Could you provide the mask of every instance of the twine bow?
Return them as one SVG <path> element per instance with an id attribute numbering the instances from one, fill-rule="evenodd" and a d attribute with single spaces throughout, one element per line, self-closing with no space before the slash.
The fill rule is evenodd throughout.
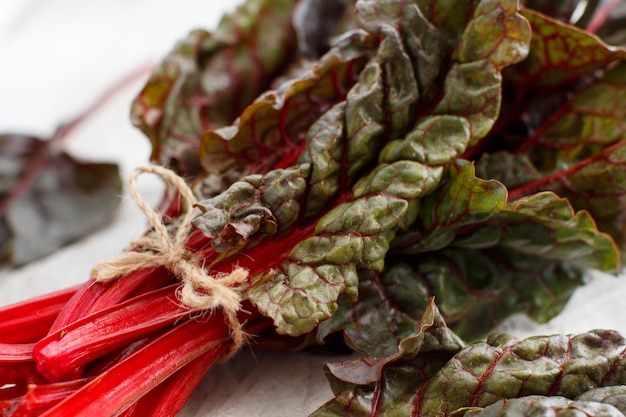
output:
<path id="1" fill-rule="evenodd" d="M 231 273 L 212 276 L 207 273 L 194 255 L 185 248 L 185 241 L 191 229 L 191 223 L 195 215 L 193 207 L 196 202 L 195 196 L 184 180 L 171 170 L 158 166 L 147 166 L 134 169 L 128 181 L 128 190 L 131 197 L 146 217 L 154 230 L 154 234 L 135 240 L 133 246 L 143 248 L 143 252 L 125 252 L 116 259 L 100 263 L 95 268 L 97 272 L 95 279 L 101 282 L 106 282 L 139 269 L 163 266 L 170 270 L 182 283 L 178 296 L 183 304 L 194 311 L 222 308 L 231 332 L 231 336 L 234 342 L 233 353 L 245 342 L 245 334 L 242 329 L 242 325 L 237 318 L 237 313 L 240 308 L 240 295 L 233 286 L 247 279 L 248 273 L 244 268 L 235 268 Z M 187 202 L 188 208 L 176 233 L 172 238 L 158 213 L 142 199 L 137 190 L 136 183 L 138 177 L 144 173 L 152 173 L 157 175 L 170 185 L 176 188 Z"/>

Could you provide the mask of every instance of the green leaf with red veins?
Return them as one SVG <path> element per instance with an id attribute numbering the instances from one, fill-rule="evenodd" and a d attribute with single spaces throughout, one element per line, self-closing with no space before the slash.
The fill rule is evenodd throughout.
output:
<path id="1" fill-rule="evenodd" d="M 472 225 L 481 224 L 489 228 L 492 223 L 486 223 L 496 214 L 506 209 L 506 190 L 498 181 L 487 181 L 477 178 L 472 164 L 463 160 L 457 160 L 447 167 L 444 180 L 436 192 L 424 198 L 421 202 L 419 216 L 416 223 L 408 230 L 399 234 L 392 244 L 395 251 L 402 253 L 410 253 L 429 252 L 445 248 L 455 240 L 458 230 Z M 493 246 L 499 238 L 499 233 L 491 233 L 491 242 L 482 245 Z"/>
<path id="2" fill-rule="evenodd" d="M 362 270 L 357 303 L 342 299 L 338 310 L 328 322 L 322 323 L 318 336 L 321 340 L 330 332 L 343 329 L 354 347 L 370 355 L 377 356 L 394 350 L 397 342 L 416 330 L 416 321 L 430 296 L 435 296 L 446 320 L 465 338 L 480 336 L 511 314 L 525 312 L 537 321 L 546 322 L 561 310 L 575 289 L 585 283 L 586 269 L 595 268 L 613 272 L 617 270 L 618 255 L 610 237 L 598 231 L 588 215 L 583 212 L 575 213 L 567 202 L 551 193 L 541 193 L 507 205 L 505 188 L 496 181 L 485 181 L 475 177 L 471 162 L 458 160 L 450 165 L 439 189 L 421 200 L 418 220 L 406 231 L 400 231 L 392 244 L 393 262 L 381 273 Z M 382 327 L 371 323 L 387 323 Z"/>
<path id="3" fill-rule="evenodd" d="M 471 344 L 456 353 L 443 366 L 432 358 L 433 352 L 419 350 L 412 356 L 390 356 L 385 363 L 383 357 L 376 360 L 377 379 L 369 381 L 360 376 L 373 374 L 371 362 L 360 359 L 328 366 L 327 373 L 336 398 L 312 416 L 338 415 L 367 416 L 394 412 L 398 415 L 427 416 L 448 416 L 457 415 L 469 407 L 486 407 L 500 400 L 532 395 L 557 396 L 574 399 L 585 392 L 598 387 L 623 385 L 626 380 L 626 340 L 614 331 L 597 330 L 573 336 L 556 335 L 531 337 L 523 340 L 500 334 L 490 336 L 486 341 Z M 426 373 L 424 360 L 440 368 Z"/>
<path id="4" fill-rule="evenodd" d="M 308 179 L 308 192 L 305 217 L 311 218 L 328 206 L 339 191 L 345 178 L 342 167 L 343 163 L 343 147 L 342 143 L 345 139 L 345 101 L 336 105 L 324 114 L 312 125 L 307 134 L 307 145 L 300 157 L 300 162 L 310 164 L 313 168 Z"/>
<path id="5" fill-rule="evenodd" d="M 486 181 L 475 177 L 472 164 L 463 160 L 459 160 L 449 166 L 446 179 L 436 192 L 424 198 L 421 202 L 418 218 L 408 231 L 399 233 L 392 245 L 395 253 L 420 253 L 434 251 L 450 246 L 470 249 L 487 248 L 497 246 L 513 251 L 551 261 L 570 262 L 578 267 L 598 269 L 608 272 L 616 272 L 619 267 L 619 254 L 611 237 L 597 229 L 594 222 L 586 211 L 575 212 L 568 201 L 550 192 L 539 193 L 508 203 L 505 186 L 495 180 Z"/>
<path id="6" fill-rule="evenodd" d="M 363 28 L 379 34 L 383 37 L 377 55 L 360 74 L 359 81 L 348 93 L 345 108 L 346 130 L 338 127 L 339 114 L 333 114 L 326 125 L 345 138 L 344 153 L 326 152 L 329 159 L 343 161 L 337 168 L 342 170 L 339 185 L 344 187 L 362 175 L 353 188 L 350 201 L 340 202 L 320 219 L 315 227 L 314 235 L 297 244 L 284 261 L 270 271 L 248 291 L 248 296 L 262 313 L 273 318 L 279 332 L 295 335 L 310 331 L 317 323 L 331 316 L 337 307 L 337 297 L 344 292 L 350 300 L 356 297 L 357 268 L 381 270 L 389 244 L 399 229 L 406 228 L 415 220 L 421 198 L 433 191 L 438 184 L 443 171 L 440 166 L 432 167 L 421 162 L 419 156 L 402 150 L 404 139 L 398 139 L 386 144 L 392 151 L 380 145 L 399 133 L 405 119 L 402 112 L 388 109 L 389 92 L 388 83 L 401 77 L 390 77 L 387 71 L 415 71 L 410 65 L 393 65 L 390 51 L 399 48 L 395 36 L 404 16 L 400 11 L 414 9 L 418 4 L 386 2 L 380 3 L 363 2 L 357 9 L 356 21 Z M 443 81 L 444 99 L 451 93 L 449 84 L 457 82 L 459 72 L 468 77 L 472 69 L 480 72 L 473 75 L 469 102 L 476 98 L 468 110 L 446 104 L 449 111 L 458 111 L 457 117 L 435 116 L 427 130 L 432 132 L 459 131 L 459 144 L 449 145 L 455 152 L 442 152 L 449 157 L 461 152 L 470 140 L 491 127 L 493 120 L 477 115 L 496 113 L 499 105 L 499 69 L 506 64 L 506 52 L 510 53 L 508 64 L 519 60 L 528 32 L 523 20 L 515 12 L 515 2 L 484 1 L 476 4 L 465 26 L 459 24 L 457 38 L 450 37 L 449 42 L 456 42 L 458 50 L 451 51 L 451 58 L 461 61 L 452 65 L 448 78 Z M 494 30 L 497 36 L 488 31 L 488 40 L 494 43 L 493 48 L 476 52 L 468 51 L 470 43 L 485 27 L 485 15 L 505 22 Z M 372 164 L 372 157 L 382 148 L 382 155 L 390 155 L 364 175 L 363 171 Z M 496 95 L 484 103 L 477 97 L 486 90 Z M 451 160 L 442 155 L 437 161 L 441 165 Z M 418 92 L 414 92 L 412 100 L 417 104 Z M 318 168 L 313 158 L 312 173 Z M 387 32 L 393 41 L 385 42 Z M 417 122 L 418 129 L 424 132 L 423 125 Z M 410 133 L 411 125 L 403 129 Z M 333 110 L 340 111 L 341 107 L 337 105 Z M 368 19 L 374 17 L 375 21 L 368 23 Z"/>
<path id="7" fill-rule="evenodd" d="M 344 298 L 340 298 L 339 307 L 332 318 L 320 324 L 317 337 L 321 341 L 332 332 L 341 330 L 353 348 L 370 356 L 385 356 L 396 352 L 398 343 L 418 330 L 419 318 L 426 307 L 430 297 L 434 297 L 443 316 L 450 327 L 464 340 L 475 340 L 482 337 L 507 317 L 516 313 L 525 313 L 540 322 L 545 322 L 560 312 L 576 288 L 584 284 L 584 271 L 567 263 L 545 260 L 500 248 L 492 248 L 483 250 L 450 249 L 402 258 L 386 265 L 382 272 L 364 271 L 359 272 L 359 297 L 356 303 L 350 303 Z"/>
<path id="8" fill-rule="evenodd" d="M 592 402 L 573 400 L 558 396 L 527 396 L 527 397 L 502 400 L 483 409 L 479 408 L 471 408 L 463 414 L 466 417 L 519 417 L 544 416 L 564 417 L 578 415 L 592 417 L 624 417 L 623 413 L 612 405 L 598 402 Z"/>
<path id="9" fill-rule="evenodd" d="M 200 170 L 196 159 L 204 130 L 230 124 L 259 94 L 267 89 L 275 76 L 281 73 L 292 60 L 296 52 L 296 41 L 291 19 L 296 0 L 248 0 L 234 14 L 225 16 L 214 33 L 198 30 L 193 32 L 176 46 L 172 52 L 164 59 L 133 103 L 131 114 L 133 123 L 143 131 L 152 143 L 151 161 L 176 168 L 183 174 L 195 174 Z"/>
<path id="10" fill-rule="evenodd" d="M 596 81 L 579 90 L 528 137 L 515 155 L 504 151 L 484 156 L 476 165 L 481 175 L 503 181 L 510 191 L 510 198 L 515 199 L 539 190 L 549 190 L 567 198 L 576 209 L 589 211 L 601 230 L 611 234 L 620 245 L 626 240 L 626 219 L 623 214 L 626 206 L 626 191 L 623 180 L 626 176 L 626 111 L 622 104 L 626 98 L 626 64 L 620 64 L 606 73 Z"/>
<path id="11" fill-rule="evenodd" d="M 257 237 L 272 235 L 290 228 L 300 215 L 300 201 L 306 189 L 306 179 L 309 169 L 307 163 L 282 170 L 273 170 L 264 175 L 250 175 L 233 184 L 225 191 L 213 198 L 201 201 L 196 205 L 203 213 L 194 219 L 193 225 L 202 231 L 204 235 L 212 239 L 211 243 L 214 249 L 219 252 L 237 251 L 244 247 L 253 235 Z"/>
<path id="12" fill-rule="evenodd" d="M 332 390 L 336 397 L 312 414 L 311 417 L 325 417 L 345 415 L 356 416 L 371 416 L 372 401 L 385 403 L 378 410 L 393 410 L 399 415 L 410 415 L 410 411 L 414 388 L 432 378 L 455 354 L 463 349 L 465 345 L 446 325 L 433 300 L 431 300 L 422 316 L 416 322 L 417 331 L 399 343 L 391 355 L 326 363 L 326 373 Z M 373 388 L 379 383 L 383 385 L 389 382 L 385 390 Z"/>
<path id="13" fill-rule="evenodd" d="M 604 403 L 612 405 L 626 415 L 626 385 L 618 385 L 614 386 L 596 388 L 586 392 L 577 397 L 576 400 L 583 401 L 590 401 Z"/>
<path id="14" fill-rule="evenodd" d="M 532 31 L 530 50 L 527 58 L 520 63 L 505 70 L 504 74 L 508 82 L 515 84 L 516 88 L 524 92 L 530 88 L 560 86 L 587 76 L 615 61 L 626 58 L 626 49 L 607 45 L 599 38 L 590 33 L 573 26 L 540 14 L 529 9 L 524 9 L 521 14 L 531 23 Z"/>
<path id="15" fill-rule="evenodd" d="M 526 57 L 530 35 L 528 24 L 517 12 L 517 2 L 482 1 L 477 3 L 472 19 L 468 22 L 459 44 L 452 57 L 455 61 L 445 79 L 443 96 L 432 113 L 436 115 L 447 114 L 463 116 L 469 123 L 471 134 L 469 140 L 470 145 L 475 144 L 490 131 L 500 111 L 502 78 L 500 70 L 510 64 L 518 62 Z"/>
<path id="16" fill-rule="evenodd" d="M 270 169 L 290 166 L 296 161 L 301 151 L 306 134 L 312 123 L 337 102 L 343 101 L 348 90 L 355 83 L 357 75 L 375 46 L 374 39 L 366 37 L 362 32 L 354 32 L 346 35 L 326 54 L 307 68 L 300 68 L 283 81 L 275 90 L 270 90 L 262 95 L 243 111 L 236 124 L 216 130 L 206 132 L 203 136 L 200 153 L 201 163 L 206 171 L 216 174 L 231 170 L 247 174 L 264 172 Z"/>
<path id="17" fill-rule="evenodd" d="M 618 250 L 610 236 L 599 231 L 589 213 L 583 211 L 575 212 L 567 199 L 560 198 L 548 191 L 520 199 L 509 204 L 506 210 L 493 219 L 504 227 L 498 244 L 509 249 L 551 260 L 568 261 L 575 265 L 585 268 L 596 269 L 611 273 L 619 273 L 619 255 Z"/>

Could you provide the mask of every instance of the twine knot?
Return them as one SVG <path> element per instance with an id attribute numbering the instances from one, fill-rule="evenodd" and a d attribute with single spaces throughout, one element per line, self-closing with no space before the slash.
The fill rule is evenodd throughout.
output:
<path id="1" fill-rule="evenodd" d="M 130 196 L 147 218 L 154 231 L 152 235 L 145 236 L 134 241 L 133 246 L 144 250 L 140 252 L 126 252 L 113 260 L 100 263 L 96 266 L 96 281 L 106 282 L 139 269 L 163 266 L 172 272 L 182 284 L 178 292 L 179 300 L 192 311 L 222 309 L 230 329 L 234 344 L 231 355 L 245 342 L 245 334 L 236 314 L 240 308 L 241 296 L 234 286 L 247 278 L 248 272 L 242 268 L 236 268 L 229 274 L 216 274 L 212 276 L 207 273 L 198 260 L 184 245 L 191 229 L 192 221 L 195 216 L 193 208 L 197 202 L 193 193 L 183 178 L 170 170 L 159 166 L 137 167 L 128 179 L 128 189 Z M 187 203 L 187 210 L 175 235 L 171 237 L 159 214 L 140 197 L 136 185 L 137 178 L 144 173 L 156 174 L 168 184 L 176 188 Z"/>

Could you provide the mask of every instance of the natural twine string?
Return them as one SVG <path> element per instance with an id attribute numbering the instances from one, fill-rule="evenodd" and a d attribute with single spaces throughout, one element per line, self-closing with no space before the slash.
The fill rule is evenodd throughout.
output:
<path id="1" fill-rule="evenodd" d="M 158 166 L 148 166 L 135 168 L 128 181 L 128 190 L 131 197 L 147 218 L 155 233 L 135 240 L 133 246 L 145 250 L 141 252 L 125 252 L 116 259 L 99 263 L 96 267 L 96 281 L 106 282 L 139 269 L 163 266 L 170 270 L 182 283 L 178 295 L 182 303 L 191 310 L 198 311 L 222 308 L 231 332 L 234 345 L 227 357 L 231 356 L 247 339 L 236 314 L 240 308 L 240 295 L 233 286 L 245 280 L 249 274 L 245 269 L 237 267 L 231 273 L 212 276 L 207 273 L 194 255 L 185 248 L 185 241 L 191 229 L 191 223 L 195 215 L 193 208 L 196 203 L 195 196 L 185 181 L 171 170 Z M 159 214 L 141 198 L 137 190 L 136 183 L 139 176 L 144 173 L 156 174 L 167 183 L 177 189 L 188 205 L 184 218 L 175 235 L 171 237 Z"/>

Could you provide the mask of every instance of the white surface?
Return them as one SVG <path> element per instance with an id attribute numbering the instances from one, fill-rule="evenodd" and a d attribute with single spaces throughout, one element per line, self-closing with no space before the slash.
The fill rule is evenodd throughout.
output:
<path id="1" fill-rule="evenodd" d="M 0 5 L 0 132 L 17 132 L 50 135 L 58 124 L 71 118 L 85 108 L 109 86 L 133 70 L 149 62 L 155 62 L 192 29 L 198 27 L 212 28 L 224 10 L 233 8 L 237 2 L 189 0 L 166 1 L 156 0 L 1 0 Z M 283 354 L 242 352 L 228 365 L 219 365 L 209 374 L 184 410 L 182 416 L 237 416 L 282 417 L 305 416 L 328 399 L 330 394 L 322 374 L 321 364 L 326 358 L 303 354 Z M 145 220 L 129 201 L 125 199 L 116 221 L 109 227 L 47 258 L 15 271 L 0 270 L 0 304 L 3 305 L 84 281 L 97 261 L 113 257 L 145 230 Z M 128 110 L 131 100 L 143 84 L 143 79 L 123 91 L 70 138 L 69 145 L 76 154 L 121 162 L 125 177 L 134 166 L 147 162 L 149 150 L 148 141 L 128 122 Z M 564 313 L 547 326 L 537 326 L 523 319 L 508 322 L 504 327 L 521 336 L 536 333 L 574 333 L 602 327 L 626 331 L 622 302 L 626 295 L 626 280 L 599 276 L 593 284 L 578 292 Z M 142 193 L 150 202 L 156 202 L 161 188 L 157 182 L 145 180 L 140 183 Z"/>

